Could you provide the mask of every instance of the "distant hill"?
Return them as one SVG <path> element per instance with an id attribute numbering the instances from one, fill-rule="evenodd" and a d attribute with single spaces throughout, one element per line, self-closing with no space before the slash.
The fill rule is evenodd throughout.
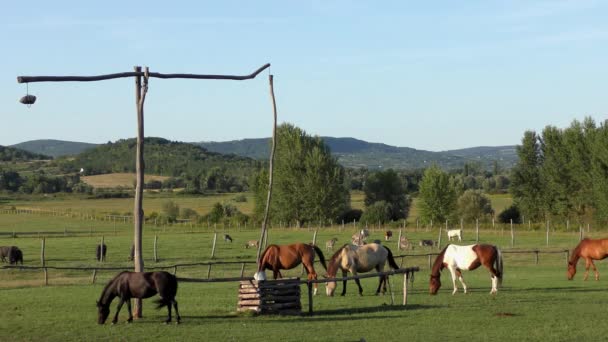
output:
<path id="1" fill-rule="evenodd" d="M 98 146 L 97 144 L 78 142 L 64 141 L 58 140 L 47 139 L 43 140 L 36 140 L 28 141 L 10 146 L 34 153 L 47 155 L 54 157 L 58 157 L 70 155 L 76 155 L 88 149 Z"/>
<path id="2" fill-rule="evenodd" d="M 346 167 L 364 167 L 372 169 L 388 168 L 401 169 L 409 169 L 424 168 L 434 163 L 445 169 L 461 168 L 467 162 L 476 161 L 481 162 L 483 166 L 489 169 L 495 159 L 505 168 L 510 168 L 517 162 L 516 146 L 482 147 L 476 147 L 464 149 L 436 152 L 421 150 L 405 147 L 397 147 L 380 143 L 371 143 L 353 138 L 322 137 L 340 163 Z M 195 143 L 211 151 L 226 154 L 233 154 L 261 160 L 267 159 L 269 155 L 270 141 L 268 137 L 258 139 L 248 139 L 223 142 L 203 142 Z"/>
<path id="3" fill-rule="evenodd" d="M 18 162 L 37 160 L 49 160 L 53 158 L 43 154 L 33 153 L 29 151 L 22 149 L 12 147 L 0 146 L 0 161 L 5 162 L 9 161 Z"/>
<path id="4" fill-rule="evenodd" d="M 145 173 L 163 176 L 180 176 L 184 175 L 195 176 L 202 174 L 214 168 L 220 168 L 225 169 L 228 176 L 247 177 L 252 169 L 259 166 L 260 162 L 244 157 L 233 155 L 225 155 L 209 151 L 202 147 L 187 143 L 165 140 L 167 139 L 149 137 L 144 140 L 145 147 L 144 152 Z M 66 171 L 77 171 L 83 168 L 86 175 L 135 172 L 136 142 L 134 138 L 119 140 L 113 143 L 103 144 L 83 152 L 73 158 L 58 161 Z"/>

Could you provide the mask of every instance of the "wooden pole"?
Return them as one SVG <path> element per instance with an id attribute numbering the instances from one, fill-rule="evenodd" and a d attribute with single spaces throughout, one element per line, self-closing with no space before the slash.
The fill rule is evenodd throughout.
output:
<path id="1" fill-rule="evenodd" d="M 312 242 L 313 246 L 316 246 L 316 241 L 318 230 L 318 229 L 314 231 Z"/>
<path id="2" fill-rule="evenodd" d="M 312 283 L 308 282 L 307 284 L 308 292 L 308 302 L 309 300 L 308 307 L 309 315 L 312 316 L 313 314 L 313 288 Z"/>
<path id="3" fill-rule="evenodd" d="M 103 262 L 105 261 L 104 250 L 103 245 L 104 247 L 104 237 L 103 234 L 101 238 L 100 255 L 100 260 L 97 260 Z"/>
<path id="4" fill-rule="evenodd" d="M 549 222 L 547 219 L 546 224 L 546 246 L 549 246 Z"/>
<path id="5" fill-rule="evenodd" d="M 135 77 L 137 117 L 136 163 L 136 185 L 134 205 L 134 272 L 144 272 L 144 264 L 142 254 L 142 233 L 143 211 L 142 207 L 143 197 L 144 173 L 144 104 L 146 95 L 148 88 L 148 68 L 146 66 L 143 81 L 143 86 L 141 74 Z M 142 299 L 135 299 L 134 312 L 134 318 L 142 318 Z M 137 73 L 141 72 L 141 67 L 137 66 L 133 68 Z"/>
<path id="6" fill-rule="evenodd" d="M 214 233 L 213 243 L 211 255 L 211 259 L 215 258 L 214 257 L 215 249 L 216 247 L 217 233 Z"/>
<path id="7" fill-rule="evenodd" d="M 154 240 L 153 251 L 154 249 L 154 261 L 157 262 L 158 262 L 158 255 L 157 251 L 158 237 L 159 236 L 155 235 Z"/>
<path id="8" fill-rule="evenodd" d="M 403 306 L 406 306 L 407 304 L 407 299 L 408 293 L 407 288 L 408 278 L 408 274 L 407 272 L 403 274 Z"/>
<path id="9" fill-rule="evenodd" d="M 438 241 L 437 248 L 440 249 L 441 249 L 441 244 L 442 232 L 442 228 L 440 224 L 439 229 Z"/>
<path id="10" fill-rule="evenodd" d="M 510 219 L 510 223 L 511 239 L 511 246 L 513 249 L 514 245 L 514 236 L 513 221 L 514 220 Z"/>
<path id="11" fill-rule="evenodd" d="M 477 217 L 476 222 L 476 243 L 480 242 L 479 241 L 479 221 Z"/>
<path id="12" fill-rule="evenodd" d="M 262 251 L 262 242 L 267 235 L 267 228 L 269 211 L 272 195 L 273 176 L 273 172 L 274 156 L 276 148 L 276 139 L 277 117 L 276 101 L 275 100 L 273 84 L 273 75 L 269 75 L 269 81 L 270 93 L 273 110 L 273 119 L 272 142 L 269 163 L 269 178 L 267 198 L 262 227 L 260 238 L 260 242 L 256 256 L 256 260 L 259 265 L 260 260 L 260 256 Z"/>
<path id="13" fill-rule="evenodd" d="M 399 233 L 399 235 L 397 241 L 397 250 L 401 250 L 401 243 L 402 231 L 400 228 Z"/>

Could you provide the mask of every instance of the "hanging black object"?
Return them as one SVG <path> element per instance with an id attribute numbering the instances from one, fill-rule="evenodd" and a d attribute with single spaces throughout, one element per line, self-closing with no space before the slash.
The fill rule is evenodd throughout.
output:
<path id="1" fill-rule="evenodd" d="M 22 99 L 18 100 L 23 104 L 30 105 L 34 104 L 36 100 L 36 96 L 32 95 L 26 95 L 20 98 Z"/>

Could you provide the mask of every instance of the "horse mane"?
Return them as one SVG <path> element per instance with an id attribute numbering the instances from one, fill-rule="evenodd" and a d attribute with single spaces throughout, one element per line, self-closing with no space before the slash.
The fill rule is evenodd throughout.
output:
<path id="1" fill-rule="evenodd" d="M 569 264 L 571 264 L 575 266 L 578 261 L 580 257 L 580 253 L 584 243 L 586 243 L 591 239 L 587 238 L 584 238 L 584 239 L 580 241 L 578 245 L 573 249 L 572 254 L 570 257 Z"/>
<path id="2" fill-rule="evenodd" d="M 119 277 L 125 273 L 128 273 L 128 271 L 122 271 L 108 282 L 104 287 L 104 289 L 102 290 L 100 298 L 98 302 L 100 304 L 105 305 L 105 303 L 103 303 L 104 298 L 106 298 L 106 295 L 110 287 L 115 284 L 115 283 Z"/>
<path id="3" fill-rule="evenodd" d="M 448 244 L 439 254 L 435 260 L 435 261 L 432 267 L 431 275 L 434 276 L 439 276 L 441 271 L 444 267 L 443 263 L 444 257 L 444 255 L 447 249 L 450 245 Z"/>

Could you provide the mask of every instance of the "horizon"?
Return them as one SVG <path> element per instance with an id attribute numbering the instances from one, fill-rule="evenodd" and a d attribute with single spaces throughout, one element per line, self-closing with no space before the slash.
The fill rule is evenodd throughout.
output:
<path id="1" fill-rule="evenodd" d="M 355 137 L 351 137 L 319 136 L 322 138 L 347 139 L 353 139 L 371 144 L 382 144 L 393 147 L 400 148 L 411 148 L 417 150 L 431 152 L 445 152 L 470 149 L 475 148 L 488 148 L 511 147 L 519 146 L 519 144 L 509 145 L 497 145 L 493 146 L 489 145 L 479 145 L 449 150 L 438 150 L 440 151 L 417 149 L 407 146 L 399 146 L 386 144 L 382 142 L 375 142 L 363 140 Z M 127 138 L 119 138 L 115 140 L 97 143 L 98 142 L 80 141 L 76 141 L 60 139 L 48 138 L 27 140 L 11 145 L 4 145 L 0 144 L 0 146 L 10 147 L 14 147 L 21 144 L 38 141 L 54 141 L 75 143 L 79 143 L 101 145 L 109 143 L 107 142 L 115 143 L 121 140 L 136 139 L 136 137 L 131 137 Z M 203 143 L 201 144 L 210 143 L 226 143 L 236 141 L 250 140 L 271 139 L 271 137 L 259 138 L 248 138 L 220 141 L 189 141 L 177 140 L 156 136 L 147 136 L 144 138 L 160 138 L 181 143 L 196 144 Z"/>
<path id="2" fill-rule="evenodd" d="M 346 1 L 314 1 L 306 4 L 269 1 L 261 9 L 259 3 L 186 1 L 170 7 L 148 2 L 117 2 L 83 4 L 60 0 L 52 2 L 37 1 L 6 3 L 0 16 L 0 36 L 8 53 L 0 67 L 0 114 L 5 119 L 0 129 L 0 145 L 8 146 L 43 137 L 56 140 L 108 142 L 137 134 L 132 79 L 97 82 L 73 82 L 17 84 L 16 76 L 55 75 L 95 75 L 131 71 L 134 65 L 149 66 L 151 72 L 247 75 L 267 62 L 273 65 L 255 79 L 246 81 L 204 81 L 151 79 L 145 106 L 145 135 L 187 142 L 207 141 L 221 142 L 270 136 L 272 121 L 267 75 L 274 74 L 279 123 L 290 122 L 312 135 L 355 137 L 360 140 L 436 152 L 483 146 L 519 146 L 526 130 L 540 132 L 548 125 L 564 128 L 589 116 L 599 123 L 608 116 L 608 107 L 603 90 L 608 74 L 604 61 L 608 58 L 608 3 L 586 0 L 445 3 L 436 4 L 389 1 L 381 4 Z M 27 92 L 39 97 L 30 109 L 17 102 Z"/>

